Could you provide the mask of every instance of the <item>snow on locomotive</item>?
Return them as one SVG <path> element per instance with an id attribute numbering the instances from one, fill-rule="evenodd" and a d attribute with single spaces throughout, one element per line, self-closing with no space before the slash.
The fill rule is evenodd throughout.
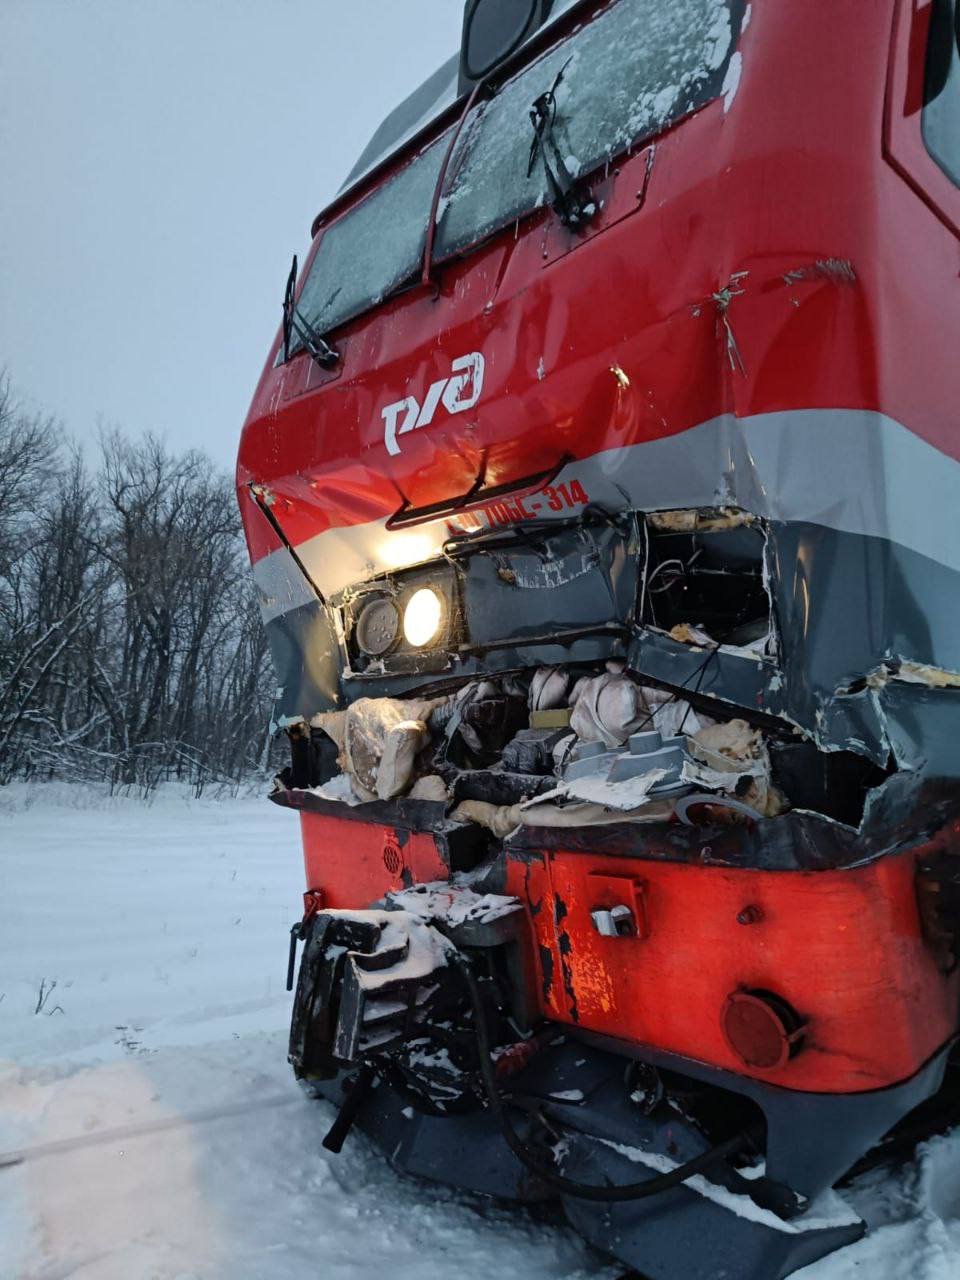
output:
<path id="1" fill-rule="evenodd" d="M 409 1173 L 522 1202 L 554 1200 L 589 1241 L 656 1280 L 776 1279 L 857 1238 L 864 1228 L 831 1190 L 848 1172 L 952 1115 L 948 1066 L 958 1029 L 960 689 L 960 440 L 955 425 L 960 393 L 960 62 L 953 0 L 783 4 L 761 0 L 468 0 L 461 52 L 385 120 L 336 201 L 316 220 L 309 260 L 290 274 L 282 321 L 242 434 L 237 489 L 280 687 L 276 715 L 293 753 L 271 799 L 301 812 L 308 893 L 291 941 L 291 984 L 302 941 L 289 1052 L 296 1074 L 341 1108 L 326 1143 L 337 1150 L 354 1122 Z"/>

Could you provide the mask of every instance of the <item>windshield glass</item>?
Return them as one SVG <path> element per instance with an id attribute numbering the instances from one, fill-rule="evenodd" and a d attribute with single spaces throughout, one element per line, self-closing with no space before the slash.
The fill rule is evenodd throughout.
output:
<path id="1" fill-rule="evenodd" d="M 733 45 L 731 5 L 725 0 L 620 0 L 516 77 L 472 113 L 452 161 L 442 203 L 437 242 L 438 255 L 455 253 L 546 202 L 549 195 L 542 163 L 536 162 L 528 176 L 533 128 L 529 114 L 536 99 L 556 86 L 555 138 L 571 177 L 586 173 L 719 94 Z"/>
<path id="2" fill-rule="evenodd" d="M 298 310 L 321 335 L 382 300 L 418 275 L 423 257 L 429 212 L 449 138 L 444 137 L 430 145 L 394 176 L 326 230 L 298 300 Z M 303 344 L 296 339 L 291 345 L 294 351 Z"/>
<path id="3" fill-rule="evenodd" d="M 585 20 L 564 41 L 506 83 L 493 98 L 475 107 L 465 125 L 450 165 L 438 213 L 436 257 L 457 254 L 548 201 L 544 165 L 538 160 L 530 167 L 533 128 L 530 112 L 536 100 L 555 87 L 554 140 L 571 175 L 585 174 L 720 94 L 731 58 L 743 0 L 616 0 L 602 7 L 586 7 Z M 422 261 L 432 200 L 450 137 L 447 132 L 325 231 L 298 301 L 298 310 L 323 335 L 378 303 L 417 276 Z"/>

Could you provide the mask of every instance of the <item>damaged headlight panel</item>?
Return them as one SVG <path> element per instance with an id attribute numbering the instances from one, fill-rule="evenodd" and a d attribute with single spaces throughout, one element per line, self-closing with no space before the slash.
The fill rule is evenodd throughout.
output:
<path id="1" fill-rule="evenodd" d="M 462 632 L 459 582 L 446 564 L 428 572 L 401 573 L 349 588 L 336 598 L 350 662 L 350 672 L 367 677 L 418 670 L 440 670 L 448 665 L 451 653 L 457 650 Z"/>
<path id="2" fill-rule="evenodd" d="M 338 199 L 319 219 L 296 305 L 341 355 L 329 369 L 296 350 L 267 364 L 241 443 L 239 494 L 292 753 L 271 799 L 301 812 L 308 894 L 291 938 L 292 1066 L 342 1109 L 327 1144 L 337 1148 L 356 1121 L 408 1172 L 510 1199 L 557 1197 L 575 1228 L 626 1265 L 659 1280 L 779 1279 L 862 1234 L 863 1223 L 821 1196 L 853 1168 L 960 1117 L 944 1082 L 960 1027 L 960 553 L 955 415 L 960 369 L 942 335 L 960 331 L 949 131 L 939 125 L 960 64 L 948 0 L 926 26 L 907 4 L 891 40 L 891 13 L 713 0 L 589 0 L 523 5 L 467 0 L 464 39 L 483 39 L 483 83 L 472 53 L 447 66 L 385 122 Z M 899 111 L 926 84 L 926 123 Z M 890 291 L 909 256 L 915 286 Z M 789 120 L 805 119 L 803 164 Z"/>

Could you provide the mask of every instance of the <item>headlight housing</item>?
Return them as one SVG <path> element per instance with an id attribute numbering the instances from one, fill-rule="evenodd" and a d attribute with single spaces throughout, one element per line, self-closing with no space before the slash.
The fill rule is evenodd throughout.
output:
<path id="1" fill-rule="evenodd" d="M 461 640 L 459 598 L 455 576 L 447 564 L 429 568 L 418 567 L 411 572 L 393 575 L 347 591 L 340 600 L 331 602 L 342 610 L 343 631 L 351 670 L 358 675 L 366 673 L 383 675 L 444 670 L 449 663 L 451 647 L 456 648 Z"/>

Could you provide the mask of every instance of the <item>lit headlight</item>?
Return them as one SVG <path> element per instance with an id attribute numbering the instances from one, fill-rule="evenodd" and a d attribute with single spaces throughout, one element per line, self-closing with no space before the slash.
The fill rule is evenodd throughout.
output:
<path id="1" fill-rule="evenodd" d="M 443 603 L 439 594 L 430 588 L 421 588 L 412 595 L 406 604 L 403 615 L 403 632 L 407 643 L 413 647 L 420 648 L 426 646 L 439 635 L 443 619 Z"/>

